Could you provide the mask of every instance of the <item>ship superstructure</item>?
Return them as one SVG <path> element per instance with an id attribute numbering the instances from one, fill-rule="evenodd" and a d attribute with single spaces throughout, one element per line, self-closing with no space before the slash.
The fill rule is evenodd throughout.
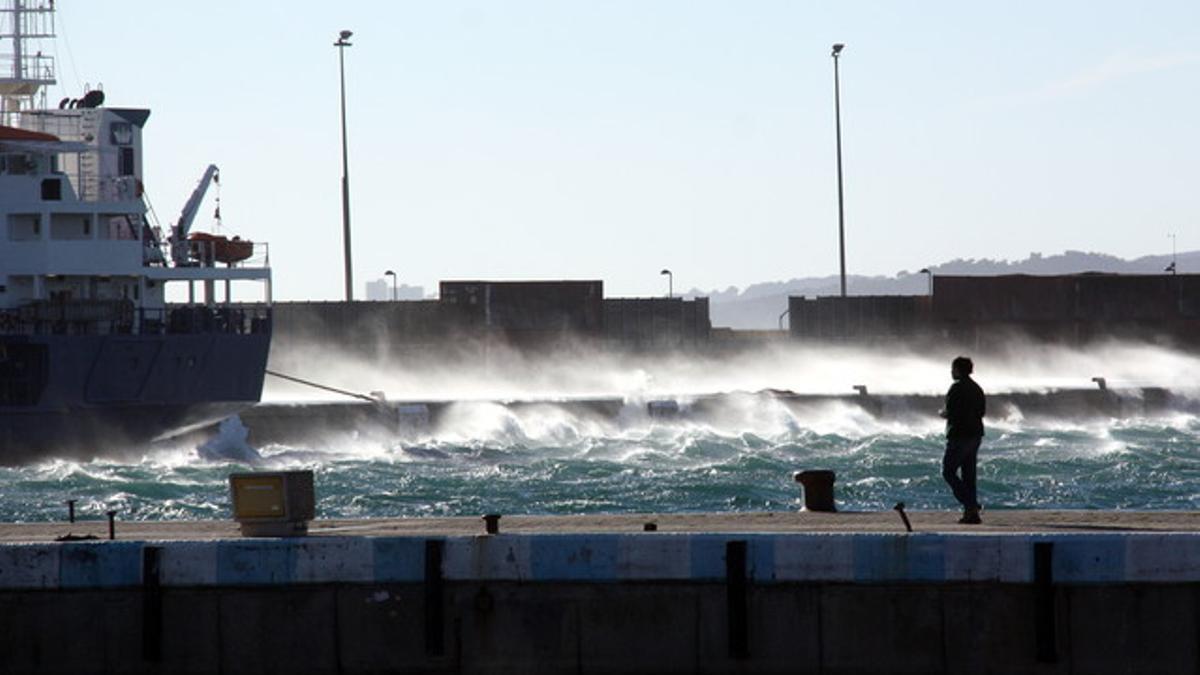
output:
<path id="1" fill-rule="evenodd" d="M 45 87 L 55 81 L 52 60 L 35 46 L 38 40 L 53 36 L 53 0 L 8 0 L 0 11 L 0 53 L 8 47 L 9 57 L 0 59 L 0 98 L 0 464 L 47 454 L 94 455 L 114 448 L 133 450 L 138 443 L 216 420 L 259 400 L 270 338 L 270 272 L 266 245 L 190 232 L 191 223 L 217 168 L 209 166 L 180 217 L 166 232 L 150 220 L 146 201 L 142 140 L 149 109 L 104 107 L 104 93 L 96 89 L 61 101 L 56 108 L 45 107 Z M 233 303 L 233 283 L 250 281 L 261 285 L 261 301 Z"/>

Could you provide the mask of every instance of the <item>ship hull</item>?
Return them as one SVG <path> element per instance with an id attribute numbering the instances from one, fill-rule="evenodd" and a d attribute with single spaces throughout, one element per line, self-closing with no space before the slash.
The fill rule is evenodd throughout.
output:
<path id="1" fill-rule="evenodd" d="M 85 459 L 101 456 L 129 456 L 143 451 L 148 443 L 219 420 L 260 401 L 270 342 L 269 331 L 256 333 L 125 335 L 36 335 L 0 336 L 0 464 L 11 465 L 55 457 Z"/>

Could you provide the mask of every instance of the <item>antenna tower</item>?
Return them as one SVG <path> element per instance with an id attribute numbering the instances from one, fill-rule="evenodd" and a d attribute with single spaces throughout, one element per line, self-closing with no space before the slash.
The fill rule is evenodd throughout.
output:
<path id="1" fill-rule="evenodd" d="M 54 57 L 41 49 L 42 41 L 54 39 L 54 0 L 0 0 L 0 124 L 10 124 L 22 111 L 46 108 L 46 87 L 56 84 Z"/>

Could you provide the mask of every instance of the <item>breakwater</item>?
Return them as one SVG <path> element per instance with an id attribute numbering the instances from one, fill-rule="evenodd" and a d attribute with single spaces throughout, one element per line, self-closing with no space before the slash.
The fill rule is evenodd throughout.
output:
<path id="1" fill-rule="evenodd" d="M 965 534 L 956 532 L 669 532 L 503 531 L 497 535 L 346 536 L 326 535 L 295 539 L 142 540 L 102 542 L 4 544 L 0 551 L 0 650 L 7 670 L 22 672 L 600 672 L 1070 672 L 1191 671 L 1197 666 L 1197 584 L 1200 579 L 1200 535 L 1191 532 L 1038 532 Z M 621 525 L 632 530 L 639 520 L 631 516 Z"/>
<path id="2" fill-rule="evenodd" d="M 693 396 L 642 398 L 609 397 L 481 401 L 389 401 L 385 400 L 287 403 L 265 402 L 240 413 L 252 444 L 291 444 L 304 442 L 316 434 L 331 435 L 344 434 L 407 437 L 439 427 L 452 410 L 464 403 L 495 405 L 512 411 L 553 409 L 586 420 L 627 423 L 650 420 L 703 423 L 721 419 L 730 410 L 745 406 L 748 401 L 773 402 L 798 415 L 833 405 L 856 409 L 876 418 L 907 420 L 936 418 L 943 403 L 942 396 L 914 394 L 872 394 L 863 386 L 857 394 L 800 394 L 781 390 Z M 1037 392 L 1001 392 L 989 394 L 989 414 L 996 419 L 1019 414 L 1023 419 L 1036 418 L 1073 419 L 1143 417 L 1178 412 L 1194 414 L 1200 410 L 1200 402 L 1160 387 L 1114 389 L 1113 388 L 1059 389 Z"/>

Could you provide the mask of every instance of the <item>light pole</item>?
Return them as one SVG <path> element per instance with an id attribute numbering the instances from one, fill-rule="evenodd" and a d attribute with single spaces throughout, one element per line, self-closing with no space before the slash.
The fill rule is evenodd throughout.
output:
<path id="1" fill-rule="evenodd" d="M 838 204 L 839 228 L 840 287 L 842 297 L 846 297 L 846 275 L 844 225 L 843 190 L 840 115 L 839 56 L 844 47 L 843 43 L 837 43 L 832 46 L 832 56 L 834 64 L 835 84 L 835 113 L 837 156 Z"/>
<path id="2" fill-rule="evenodd" d="M 346 302 L 352 301 L 353 295 L 349 198 L 348 156 L 347 141 L 346 106 L 344 64 L 344 48 L 352 45 L 348 40 L 352 36 L 352 32 L 348 30 L 341 30 L 337 41 L 333 45 L 338 48 L 340 77 L 341 109 L 342 161 L 343 167 L 342 188 L 343 233 L 344 245 L 345 289 Z"/>
<path id="3" fill-rule="evenodd" d="M 394 303 L 397 299 L 397 278 L 396 273 L 392 270 L 385 271 L 385 277 L 390 276 L 392 279 L 392 300 Z"/>
<path id="4" fill-rule="evenodd" d="M 1171 272 L 1172 275 L 1178 274 L 1177 273 L 1176 235 L 1172 233 L 1168 235 L 1172 241 L 1172 257 L 1171 262 L 1165 270 Z"/>
<path id="5" fill-rule="evenodd" d="M 672 272 L 668 269 L 663 269 L 660 273 L 660 275 L 666 275 L 668 278 L 668 299 L 673 298 L 673 276 Z"/>
<path id="6" fill-rule="evenodd" d="M 931 296 L 933 295 L 933 290 L 932 273 L 930 269 L 926 268 L 922 268 L 919 272 L 927 275 L 928 277 L 928 295 Z"/>

